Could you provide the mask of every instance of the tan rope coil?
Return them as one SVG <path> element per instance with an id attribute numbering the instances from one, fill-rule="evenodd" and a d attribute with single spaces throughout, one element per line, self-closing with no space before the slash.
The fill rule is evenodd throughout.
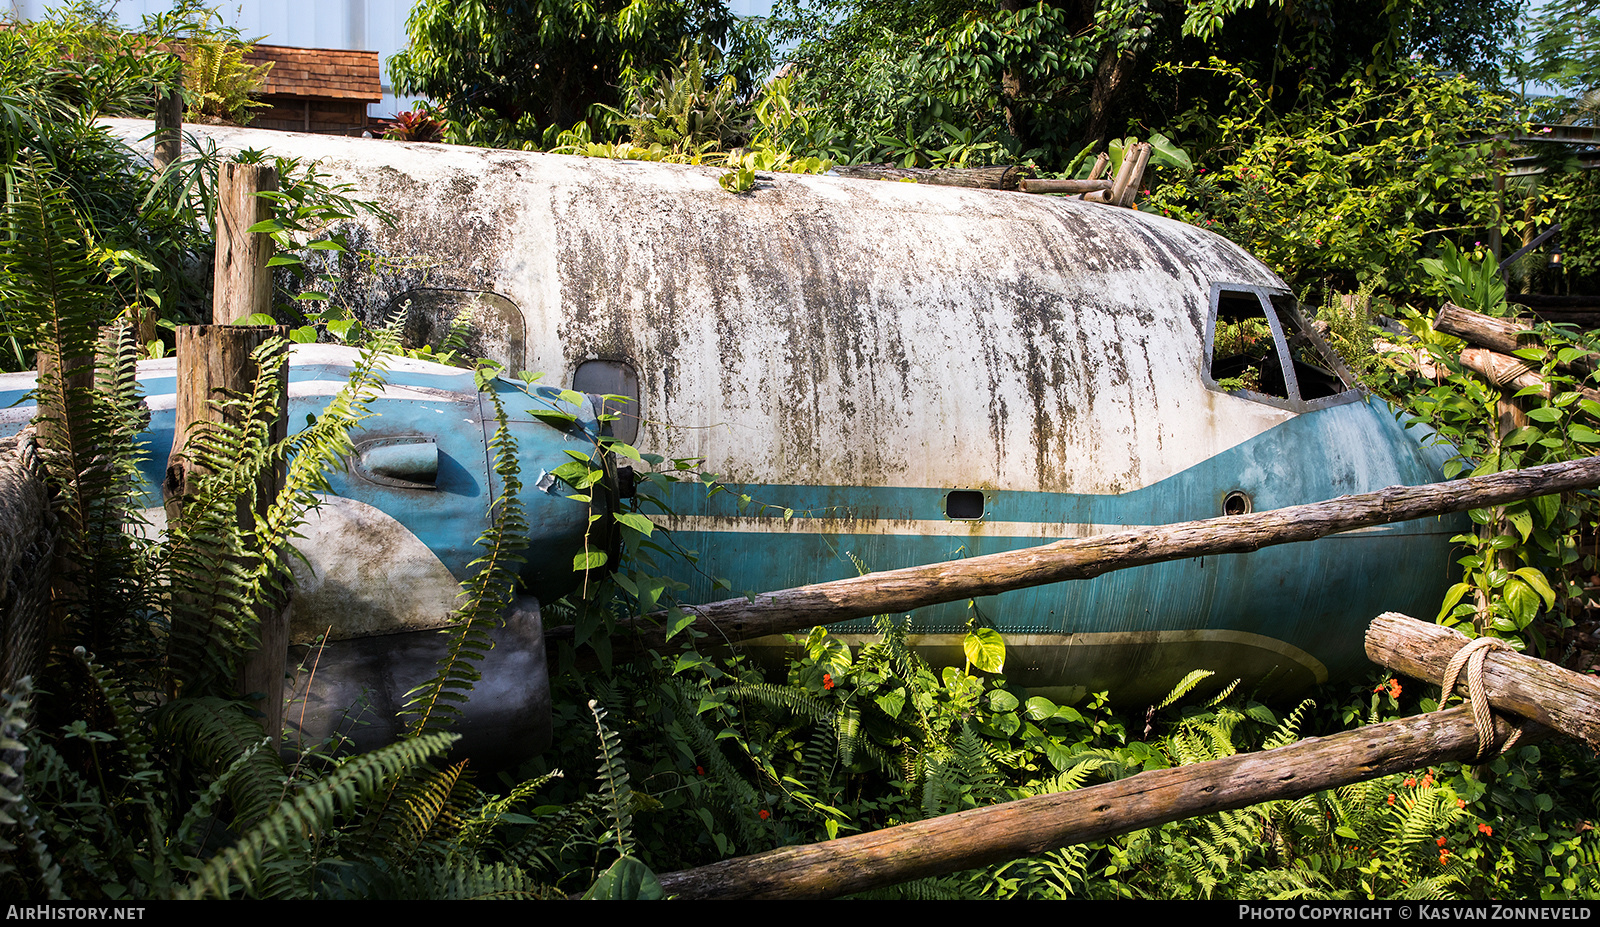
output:
<path id="1" fill-rule="evenodd" d="M 1441 686 L 1441 695 L 1437 710 L 1442 710 L 1454 689 L 1461 670 L 1465 665 L 1467 672 L 1467 699 L 1471 706 L 1479 743 L 1476 760 L 1481 763 L 1492 756 L 1509 750 L 1520 736 L 1522 730 L 1514 728 L 1498 750 L 1494 749 L 1494 722 L 1489 703 L 1483 687 L 1483 665 L 1489 650 L 1513 650 L 1498 639 L 1481 637 L 1466 643 L 1451 659 L 1445 669 Z"/>

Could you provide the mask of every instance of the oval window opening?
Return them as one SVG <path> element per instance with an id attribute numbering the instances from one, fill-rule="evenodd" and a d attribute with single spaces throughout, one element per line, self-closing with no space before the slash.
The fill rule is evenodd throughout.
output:
<path id="1" fill-rule="evenodd" d="M 1236 490 L 1228 493 L 1225 497 L 1223 504 L 1223 513 L 1227 516 L 1245 515 L 1251 512 L 1253 508 L 1251 497 L 1242 491 Z"/>
<path id="2" fill-rule="evenodd" d="M 955 520 L 976 520 L 984 517 L 985 497 L 981 491 L 965 490 L 953 490 L 945 496 L 945 513 L 948 518 Z"/>

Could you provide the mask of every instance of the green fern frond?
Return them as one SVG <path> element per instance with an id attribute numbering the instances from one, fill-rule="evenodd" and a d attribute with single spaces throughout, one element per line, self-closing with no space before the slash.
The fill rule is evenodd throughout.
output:
<path id="1" fill-rule="evenodd" d="M 589 707 L 597 725 L 600 743 L 600 761 L 599 778 L 613 837 L 620 856 L 631 855 L 632 845 L 631 828 L 633 797 L 626 765 L 622 756 L 620 736 L 606 727 L 604 722 L 606 711 L 591 699 Z"/>
<path id="2" fill-rule="evenodd" d="M 234 879 L 247 895 L 253 893 L 264 867 L 277 851 L 290 850 L 289 845 L 326 832 L 337 815 L 356 812 L 364 799 L 372 798 L 393 779 L 424 764 L 447 750 L 457 735 L 439 733 L 404 739 L 381 749 L 349 759 L 324 778 L 302 789 L 241 837 L 237 843 L 211 859 L 182 894 L 187 898 L 227 897 L 234 891 Z"/>
<path id="3" fill-rule="evenodd" d="M 426 863 L 407 872 L 404 897 L 419 900 L 537 900 L 552 896 L 552 892 L 519 868 L 502 862 L 487 863 L 470 859 Z"/>
<path id="4" fill-rule="evenodd" d="M 483 846 L 513 808 L 535 795 L 550 782 L 564 776 L 560 770 L 554 770 L 541 776 L 519 783 L 507 795 L 497 798 L 486 799 L 462 816 L 454 843 L 465 850 L 475 850 Z"/>
<path id="5" fill-rule="evenodd" d="M 443 846 L 450 841 L 454 828 L 450 813 L 452 801 L 467 765 L 465 760 L 439 769 L 421 768 L 399 779 L 363 825 L 358 840 L 372 853 L 403 864 L 426 840 Z"/>
<path id="6" fill-rule="evenodd" d="M 45 900 L 59 901 L 66 899 L 59 865 L 53 859 L 38 817 L 29 806 L 27 799 L 26 759 L 29 749 L 24 740 L 27 731 L 33 693 L 31 678 L 25 677 L 0 694 L 0 888 L 13 898 L 33 898 L 39 888 Z"/>
<path id="7" fill-rule="evenodd" d="M 247 828 L 262 820 L 276 805 L 287 787 L 286 769 L 275 750 L 258 748 L 269 738 L 264 737 L 259 719 L 253 716 L 243 703 L 216 697 L 175 700 L 158 711 L 153 718 L 153 727 L 160 738 L 201 769 L 219 778 L 243 757 L 249 757 L 245 767 L 234 771 L 227 779 L 233 783 L 229 789 L 237 826 Z"/>
<path id="8" fill-rule="evenodd" d="M 1169 707 L 1190 692 L 1201 682 L 1214 675 L 1215 671 L 1199 670 L 1194 670 L 1177 683 L 1169 693 L 1155 706 L 1158 711 Z"/>
<path id="9" fill-rule="evenodd" d="M 1206 708 L 1214 708 L 1225 702 L 1234 692 L 1240 684 L 1241 680 L 1237 678 L 1228 684 L 1214 697 L 1206 704 Z"/>
<path id="10" fill-rule="evenodd" d="M 665 689 L 675 718 L 688 740 L 696 758 L 703 763 L 713 786 L 727 796 L 720 806 L 708 809 L 708 813 L 728 823 L 737 834 L 741 846 L 749 853 L 770 846 L 770 837 L 758 828 L 751 814 L 740 810 L 760 808 L 761 799 L 749 782 L 734 768 L 723 752 L 717 735 L 708 728 L 696 708 L 700 697 L 681 676 L 673 676 L 665 680 Z"/>
<path id="11" fill-rule="evenodd" d="M 1295 743 L 1299 738 L 1299 729 L 1308 711 L 1315 707 L 1315 701 L 1308 698 L 1299 703 L 1265 739 L 1262 745 L 1263 751 Z"/>

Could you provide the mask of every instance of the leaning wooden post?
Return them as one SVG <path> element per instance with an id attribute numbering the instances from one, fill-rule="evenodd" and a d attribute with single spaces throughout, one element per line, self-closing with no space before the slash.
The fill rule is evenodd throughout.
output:
<path id="1" fill-rule="evenodd" d="M 1512 650 L 1494 648 L 1486 653 L 1483 668 L 1484 695 L 1492 708 L 1530 719 L 1600 749 L 1600 679 L 1567 670 L 1559 666 Z M 1371 622 L 1365 640 L 1365 652 L 1370 660 L 1397 673 L 1435 684 L 1441 684 L 1443 671 L 1453 656 L 1470 642 L 1459 631 L 1389 612 Z M 1469 696 L 1466 674 L 1459 678 L 1457 692 Z"/>
<path id="2" fill-rule="evenodd" d="M 238 409 L 220 409 L 216 402 L 223 391 L 249 395 L 258 376 L 277 376 L 280 398 L 271 418 L 270 441 L 280 441 L 287 435 L 287 355 L 270 372 L 258 369 L 253 352 L 271 337 L 287 338 L 288 326 L 248 326 L 232 324 L 253 314 L 271 314 L 270 237 L 247 229 L 270 215 L 270 204 L 254 193 L 278 188 L 275 169 L 264 165 L 223 164 L 219 172 L 219 194 L 212 325 L 180 327 L 177 334 L 176 430 L 163 488 L 169 522 L 177 522 L 206 470 L 188 455 L 188 444 L 202 422 L 242 425 Z M 252 603 L 261 617 L 258 649 L 244 660 L 237 682 L 242 693 L 265 693 L 263 728 L 274 737 L 282 728 L 284 660 L 288 642 L 289 611 L 286 602 Z M 240 495 L 236 515 L 241 529 L 254 529 L 258 515 L 264 515 L 282 488 L 283 472 L 281 466 L 261 473 L 254 489 Z M 174 637 L 199 630 L 174 628 Z"/>
<path id="3" fill-rule="evenodd" d="M 1474 760 L 1479 746 L 1471 709 L 1463 707 L 1390 722 L 1255 753 L 1138 774 L 1124 779 L 1073 791 L 1043 795 L 809 845 L 793 846 L 659 876 L 664 891 L 681 899 L 825 899 L 907 881 L 960 871 L 1214 812 L 1232 810 L 1272 800 L 1292 799 L 1361 781 L 1444 762 Z M 1511 725 L 1496 720 L 1497 743 L 1511 732 Z"/>

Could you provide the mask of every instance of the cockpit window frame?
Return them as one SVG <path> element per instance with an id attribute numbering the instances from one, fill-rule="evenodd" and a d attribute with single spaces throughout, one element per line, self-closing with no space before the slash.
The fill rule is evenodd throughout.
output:
<path id="1" fill-rule="evenodd" d="M 1331 348 L 1309 324 L 1298 308 L 1298 303 L 1287 290 L 1257 285 L 1214 281 L 1211 285 L 1204 335 L 1204 348 L 1201 373 L 1203 382 L 1208 389 L 1294 412 L 1305 412 L 1344 404 L 1362 399 L 1362 394 L 1356 379 Z M 1224 294 L 1254 295 L 1270 328 L 1288 397 L 1280 397 L 1249 389 L 1225 390 L 1212 375 L 1215 352 L 1215 339 L 1220 307 Z M 1304 400 L 1290 343 L 1281 313 L 1288 315 L 1297 336 L 1310 344 L 1344 388 L 1333 395 Z M 1274 297 L 1288 301 L 1285 309 L 1274 304 Z"/>

